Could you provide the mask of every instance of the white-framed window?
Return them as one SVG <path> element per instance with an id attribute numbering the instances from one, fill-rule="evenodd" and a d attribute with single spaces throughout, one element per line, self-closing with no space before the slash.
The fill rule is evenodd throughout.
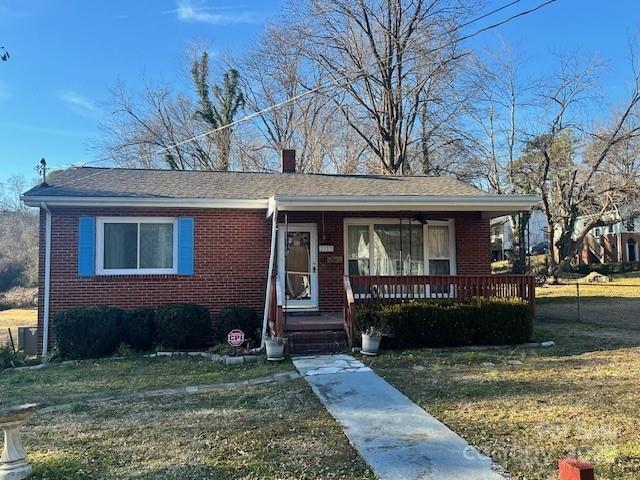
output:
<path id="1" fill-rule="evenodd" d="M 177 219 L 160 217 L 97 217 L 96 222 L 96 273 L 105 275 L 166 274 L 177 274 L 177 249 L 178 245 L 177 236 Z"/>
<path id="2" fill-rule="evenodd" d="M 345 274 L 356 276 L 379 275 L 456 275 L 454 220 L 434 221 L 430 220 L 425 224 L 414 221 L 385 218 L 354 218 L 344 220 L 344 230 Z"/>

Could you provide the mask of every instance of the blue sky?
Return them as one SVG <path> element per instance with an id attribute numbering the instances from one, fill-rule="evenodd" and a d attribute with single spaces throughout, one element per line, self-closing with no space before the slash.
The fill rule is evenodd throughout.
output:
<path id="1" fill-rule="evenodd" d="M 14 173 L 35 178 L 34 167 L 43 155 L 53 167 L 96 159 L 88 147 L 90 139 L 98 135 L 97 125 L 103 112 L 100 105 L 109 99 L 109 89 L 122 79 L 131 91 L 139 89 L 144 78 L 187 87 L 188 79 L 184 74 L 184 53 L 190 44 L 209 45 L 213 52 L 240 51 L 257 39 L 267 20 L 278 15 L 282 2 L 278 0 L 247 0 L 237 4 L 230 0 L 112 0 L 107 2 L 95 0 L 0 0 L 0 46 L 5 46 L 12 56 L 9 62 L 0 62 L 0 183 Z M 621 99 L 627 86 L 628 70 L 628 36 L 640 28 L 640 9 L 637 0 L 559 0 L 555 4 L 473 40 L 473 46 L 494 44 L 501 39 L 516 47 L 527 57 L 532 72 L 548 70 L 552 59 L 550 51 L 578 50 L 585 54 L 597 53 L 611 64 L 604 82 L 612 98 Z M 513 13 L 537 4 L 541 0 L 524 0 L 507 13 Z M 488 0 L 486 10 L 504 4 L 507 0 Z"/>

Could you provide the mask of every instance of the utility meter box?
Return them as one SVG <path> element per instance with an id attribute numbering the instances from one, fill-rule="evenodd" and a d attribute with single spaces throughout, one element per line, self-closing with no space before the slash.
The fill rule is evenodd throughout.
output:
<path id="1" fill-rule="evenodd" d="M 18 349 L 22 351 L 28 355 L 37 355 L 37 339 L 38 327 L 18 327 Z"/>

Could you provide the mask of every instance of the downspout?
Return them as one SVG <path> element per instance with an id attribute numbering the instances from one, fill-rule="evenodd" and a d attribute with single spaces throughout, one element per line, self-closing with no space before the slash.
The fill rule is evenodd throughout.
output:
<path id="1" fill-rule="evenodd" d="M 277 206 L 277 201 L 272 197 L 269 201 L 269 211 L 272 217 L 271 242 L 267 281 L 266 284 L 266 292 L 263 316 L 263 322 L 261 340 L 261 349 L 265 348 L 265 341 L 267 336 L 268 324 L 268 316 L 270 308 L 270 299 L 271 301 L 270 289 L 275 259 L 276 240 L 277 228 L 277 219 L 278 215 Z"/>
<path id="2" fill-rule="evenodd" d="M 42 202 L 41 207 L 46 212 L 45 231 L 45 255 L 44 278 L 43 321 L 42 344 L 42 355 L 45 356 L 48 352 L 49 330 L 50 281 L 51 257 L 51 212 L 45 202 Z"/>

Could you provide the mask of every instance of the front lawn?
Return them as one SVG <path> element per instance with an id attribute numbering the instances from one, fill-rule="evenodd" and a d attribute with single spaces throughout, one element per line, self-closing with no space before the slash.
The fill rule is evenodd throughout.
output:
<path id="1" fill-rule="evenodd" d="M 514 479 L 557 479 L 556 467 L 558 458 L 576 452 L 596 465 L 596 477 L 600 479 L 640 479 L 640 418 L 638 414 L 640 358 L 640 331 L 627 331 L 626 323 L 598 325 L 563 322 L 538 322 L 536 333 L 537 340 L 554 340 L 558 345 L 545 349 L 511 348 L 481 351 L 419 351 L 389 352 L 368 361 L 374 369 L 420 405 L 506 468 Z"/>
<path id="2" fill-rule="evenodd" d="M 38 370 L 0 371 L 0 405 L 17 404 L 29 401 L 38 401 L 61 406 L 37 413 L 29 421 L 24 431 L 24 441 L 34 468 L 33 479 L 272 479 L 356 479 L 373 477 L 347 440 L 341 429 L 320 404 L 303 379 L 249 386 L 197 394 L 175 394 L 153 398 L 130 399 L 126 396 L 133 392 L 200 384 L 224 383 L 263 377 L 293 370 L 292 364 L 228 366 L 201 359 L 175 358 L 84 361 L 74 364 L 54 365 Z M 91 399 L 113 397 L 108 401 L 93 403 Z"/>

